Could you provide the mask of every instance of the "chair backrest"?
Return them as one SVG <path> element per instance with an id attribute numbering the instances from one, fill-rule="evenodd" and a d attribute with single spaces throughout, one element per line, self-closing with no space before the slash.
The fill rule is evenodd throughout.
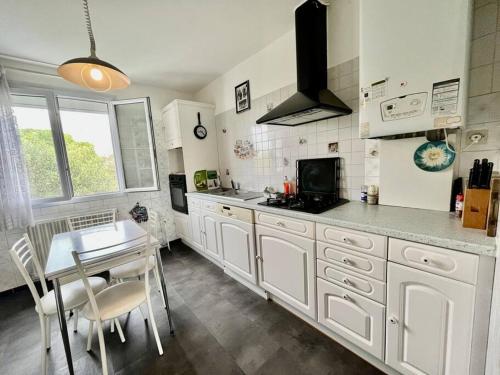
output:
<path id="1" fill-rule="evenodd" d="M 67 218 L 67 223 L 70 231 L 73 231 L 87 228 L 104 224 L 113 223 L 116 221 L 116 209 L 109 210 L 81 215 L 73 216 Z"/>
<path id="2" fill-rule="evenodd" d="M 15 265 L 16 265 L 28 286 L 38 308 L 38 312 L 43 312 L 40 296 L 28 269 L 28 267 L 31 263 L 34 269 L 34 271 L 38 277 L 42 287 L 43 295 L 47 294 L 48 290 L 44 275 L 44 273 L 32 244 L 27 234 L 25 233 L 22 238 L 15 243 L 9 251 Z"/>
<path id="3" fill-rule="evenodd" d="M 100 319 L 100 314 L 95 297 L 94 293 L 88 281 L 87 275 L 88 271 L 86 267 L 85 261 L 92 257 L 92 254 L 103 250 L 99 248 L 83 252 L 72 251 L 72 255 L 76 265 L 78 273 L 85 287 L 94 315 Z M 141 243 L 135 247 L 138 259 L 143 258 L 145 259 L 144 266 L 144 272 L 145 290 L 147 294 L 149 290 L 149 272 L 148 268 L 149 264 L 148 260 L 150 256 L 154 254 L 154 250 L 151 246 L 150 236 L 148 232 L 146 234 L 123 243 L 136 241 L 143 242 L 139 240 L 144 239 L 145 244 Z"/>
<path id="4" fill-rule="evenodd" d="M 148 210 L 148 232 L 149 232 L 151 236 L 155 237 L 158 241 L 162 239 L 158 236 L 161 235 L 161 224 L 160 217 L 157 211 L 152 210 Z"/>

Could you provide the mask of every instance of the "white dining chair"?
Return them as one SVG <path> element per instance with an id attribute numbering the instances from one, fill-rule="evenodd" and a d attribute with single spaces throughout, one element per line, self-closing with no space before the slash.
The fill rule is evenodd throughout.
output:
<path id="1" fill-rule="evenodd" d="M 119 282 L 126 279 L 134 278 L 140 278 L 145 272 L 146 259 L 140 259 L 112 268 L 109 271 L 111 283 Z M 148 210 L 148 233 L 155 238 L 158 239 L 160 221 L 158 212 L 152 210 Z M 152 270 L 159 290 L 163 298 L 161 291 L 160 275 L 156 261 L 156 258 L 153 254 L 147 261 L 147 270 L 148 272 Z"/>
<path id="2" fill-rule="evenodd" d="M 50 317 L 57 313 L 56 299 L 53 290 L 49 291 L 44 277 L 44 273 L 32 244 L 27 234 L 24 234 L 22 238 L 13 245 L 10 251 L 11 258 L 23 277 L 30 291 L 35 302 L 35 309 L 39 316 L 41 335 L 41 360 L 42 374 L 46 374 L 47 365 L 46 360 L 46 351 L 50 348 L 51 342 Z M 83 283 L 80 279 L 65 284 L 61 286 L 61 293 L 65 310 L 75 310 L 74 320 L 75 330 L 78 318 L 78 311 L 88 300 L 87 292 Z M 87 280 L 89 288 L 96 292 L 103 290 L 107 285 L 106 279 L 99 277 L 91 277 Z M 42 288 L 43 296 L 40 296 L 29 270 L 30 264 L 38 278 Z"/>
<path id="3" fill-rule="evenodd" d="M 149 321 L 151 325 L 157 345 L 159 356 L 163 355 L 163 348 L 158 333 L 152 309 L 150 294 L 148 264 L 147 260 L 153 255 L 154 250 L 151 246 L 149 233 L 133 241 L 139 241 L 144 240 L 145 244 L 137 247 L 137 257 L 143 261 L 144 268 L 142 272 L 144 276 L 143 280 L 124 281 L 110 286 L 95 294 L 90 284 L 85 263 L 85 259 L 92 258 L 92 254 L 100 251 L 103 249 L 97 249 L 79 253 L 73 250 L 72 254 L 79 274 L 85 286 L 88 297 L 88 301 L 82 309 L 82 315 L 89 320 L 89 332 L 93 332 L 94 323 L 97 327 L 98 336 L 99 342 L 103 375 L 108 374 L 105 344 L 102 324 L 105 320 L 117 323 L 117 328 L 120 334 L 120 337 L 123 343 L 125 340 L 117 319 L 120 316 L 129 313 L 135 309 L 139 309 L 142 304 L 146 302 L 148 310 Z M 92 334 L 88 337 L 87 350 L 90 350 Z"/>
<path id="4" fill-rule="evenodd" d="M 114 223 L 116 220 L 117 209 L 114 209 L 107 210 L 98 212 L 88 213 L 81 215 L 77 215 L 69 217 L 66 219 L 69 230 L 73 231 L 87 228 L 104 224 Z"/>

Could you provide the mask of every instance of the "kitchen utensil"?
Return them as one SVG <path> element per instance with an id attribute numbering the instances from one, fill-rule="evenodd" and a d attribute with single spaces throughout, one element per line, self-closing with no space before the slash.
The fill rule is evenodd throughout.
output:
<path id="1" fill-rule="evenodd" d="M 414 154 L 414 162 L 418 168 L 428 172 L 438 172 L 446 169 L 455 161 L 455 152 L 450 151 L 449 147 L 453 150 L 452 146 L 447 146 L 444 141 L 430 141 L 432 142 L 427 142 L 418 147 Z"/>

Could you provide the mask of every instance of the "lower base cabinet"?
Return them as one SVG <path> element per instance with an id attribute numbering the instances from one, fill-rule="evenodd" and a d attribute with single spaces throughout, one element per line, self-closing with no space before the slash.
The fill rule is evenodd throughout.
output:
<path id="1" fill-rule="evenodd" d="M 258 254 L 258 270 L 260 286 L 296 309 L 316 320 L 315 265 L 315 240 L 287 233 L 260 225 L 256 225 L 256 238 Z"/>
<path id="2" fill-rule="evenodd" d="M 221 217 L 219 224 L 220 231 L 220 241 L 224 265 L 231 271 L 255 285 L 257 285 L 256 254 L 255 248 L 254 223 L 248 223 L 224 217 Z"/>
<path id="3" fill-rule="evenodd" d="M 221 251 L 219 241 L 218 230 L 218 226 L 219 216 L 207 211 L 203 210 L 201 211 L 202 233 L 202 239 L 203 249 L 205 254 L 213 258 L 218 261 L 222 261 Z"/>
<path id="4" fill-rule="evenodd" d="M 374 356 L 383 361 L 384 357 L 385 306 L 351 291 L 324 280 L 317 278 L 318 321 L 327 328 L 363 349 Z"/>
<path id="5" fill-rule="evenodd" d="M 189 216 L 186 214 L 178 213 L 174 213 L 174 221 L 175 225 L 176 233 L 180 238 L 185 240 L 190 241 L 191 236 L 190 229 Z"/>
<path id="6" fill-rule="evenodd" d="M 388 272 L 387 335 L 386 363 L 403 374 L 410 375 L 461 375 L 470 374 L 469 370 L 471 355 L 474 300 L 474 287 L 468 284 L 389 262 Z"/>

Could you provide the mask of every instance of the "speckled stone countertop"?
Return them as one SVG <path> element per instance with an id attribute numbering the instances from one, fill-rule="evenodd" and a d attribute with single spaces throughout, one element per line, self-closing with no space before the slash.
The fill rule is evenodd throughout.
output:
<path id="1" fill-rule="evenodd" d="M 249 200 L 244 202 L 204 193 L 186 193 L 188 197 L 205 199 L 235 206 L 243 207 L 300 219 L 383 235 L 475 254 L 491 256 L 496 256 L 496 239 L 486 236 L 485 231 L 463 228 L 460 220 L 446 212 L 379 205 L 373 206 L 353 201 L 320 214 L 311 214 L 295 211 L 263 206 L 256 204 L 265 198 Z"/>

